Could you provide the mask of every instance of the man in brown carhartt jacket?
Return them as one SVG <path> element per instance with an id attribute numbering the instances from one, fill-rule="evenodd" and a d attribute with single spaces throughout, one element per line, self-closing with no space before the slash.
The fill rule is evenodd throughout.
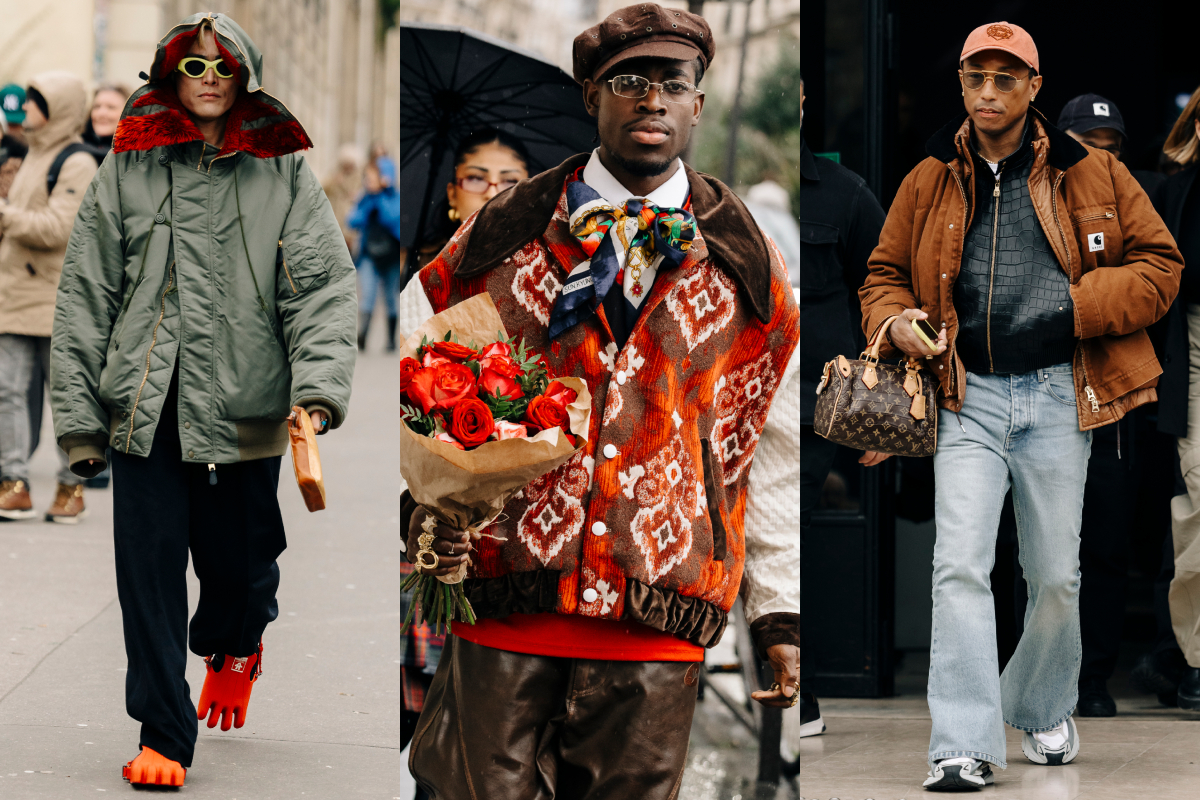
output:
<path id="1" fill-rule="evenodd" d="M 1032 108 L 1030 123 L 1034 160 L 1028 179 L 1029 195 L 1050 247 L 1068 279 L 1078 348 L 1072 361 L 1079 404 L 1079 427 L 1084 431 L 1116 421 L 1133 408 L 1157 399 L 1153 390 L 1161 371 L 1145 328 L 1163 316 L 1177 292 L 1183 263 L 1173 238 L 1129 170 L 1111 154 L 1075 143 Z M 940 382 L 941 406 L 959 412 L 965 399 L 966 373 L 953 345 L 960 321 L 952 298 L 974 205 L 981 209 L 986 198 L 975 199 L 975 165 L 969 151 L 971 122 L 963 115 L 934 135 L 927 146 L 930 153 L 902 182 L 869 263 L 870 275 L 860 292 L 864 331 L 869 337 L 888 318 L 912 308 L 924 311 L 935 329 L 945 329 L 948 347 L 927 363 Z M 886 341 L 880 353 L 897 357 L 897 349 Z M 1093 250 L 1096 234 L 1102 235 L 1103 249 Z"/>
<path id="2" fill-rule="evenodd" d="M 896 315 L 885 351 L 923 359 L 938 382 L 941 407 L 935 458 L 937 539 L 934 552 L 932 645 L 928 696 L 932 722 L 927 789 L 980 788 L 994 781 L 990 765 L 1005 767 L 1005 723 L 1023 731 L 1022 752 L 1035 764 L 1067 764 L 1077 756 L 1080 741 L 1073 719 L 1080 663 L 1079 532 L 1092 429 L 1116 421 L 1134 407 L 1152 401 L 1161 370 L 1145 328 L 1165 314 L 1178 290 L 1182 260 L 1175 243 L 1137 182 L 1112 154 L 1086 147 L 1058 130 L 1029 105 L 1042 86 L 1037 50 L 1026 31 L 1004 22 L 979 27 L 969 36 L 959 59 L 965 114 L 931 137 L 928 158 L 909 174 L 896 195 L 860 293 L 866 334 Z M 998 674 L 994 611 L 989 579 L 1002 503 L 1011 486 L 1029 600 L 1023 636 L 1003 675 Z M 939 334 L 933 350 L 921 342 L 910 324 L 925 318 Z"/>

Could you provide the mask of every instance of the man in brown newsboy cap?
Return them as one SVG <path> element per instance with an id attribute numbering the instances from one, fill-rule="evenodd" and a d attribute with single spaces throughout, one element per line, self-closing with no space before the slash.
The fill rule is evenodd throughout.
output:
<path id="1" fill-rule="evenodd" d="M 454 623 L 417 726 L 408 763 L 420 786 L 434 798 L 512 800 L 541 798 L 670 800 L 679 796 L 704 650 L 720 641 L 740 589 L 757 652 L 774 667 L 776 686 L 753 695 L 764 706 L 790 707 L 799 699 L 799 458 L 798 311 L 780 255 L 736 196 L 716 179 L 695 172 L 680 160 L 705 103 L 698 85 L 716 52 L 710 28 L 697 14 L 649 3 L 624 7 L 575 38 L 573 68 L 587 107 L 598 120 L 600 146 L 499 194 L 465 223 L 438 257 L 418 273 L 400 299 L 409 329 L 475 294 L 489 292 L 509 333 L 543 356 L 552 375 L 583 378 L 592 393 L 592 419 L 585 445 L 569 462 L 523 489 L 481 540 L 437 526 L 438 576 L 471 559 L 465 587 L 479 624 Z M 400 509 L 410 560 L 428 515 L 405 492 Z"/>

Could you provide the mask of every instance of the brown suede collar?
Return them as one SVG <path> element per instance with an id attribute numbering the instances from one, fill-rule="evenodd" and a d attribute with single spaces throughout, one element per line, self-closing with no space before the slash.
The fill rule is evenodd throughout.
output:
<path id="1" fill-rule="evenodd" d="M 692 210 L 712 261 L 734 279 L 744 291 L 758 319 L 764 324 L 770 321 L 773 311 L 769 252 L 760 228 L 740 199 L 727 187 L 715 178 L 695 171 L 684 164 L 691 190 Z M 462 259 L 455 272 L 456 278 L 467 279 L 486 273 L 545 232 L 555 211 L 567 176 L 588 162 L 591 154 L 579 154 L 497 196 L 480 210 L 466 242 Z"/>

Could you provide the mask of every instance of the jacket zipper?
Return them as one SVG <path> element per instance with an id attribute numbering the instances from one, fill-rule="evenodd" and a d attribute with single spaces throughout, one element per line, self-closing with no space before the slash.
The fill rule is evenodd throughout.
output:
<path id="1" fill-rule="evenodd" d="M 167 286 L 160 299 L 160 315 L 153 329 L 152 340 L 146 356 L 146 368 L 130 415 L 129 430 L 127 437 L 126 454 L 130 452 L 131 442 L 137 408 L 149 374 L 151 363 L 151 355 L 157 341 L 157 333 L 165 315 L 165 298 L 173 286 L 173 277 L 175 262 L 172 262 L 169 271 L 169 277 Z"/>
<path id="2" fill-rule="evenodd" d="M 1000 201 L 1000 191 L 1003 166 L 999 166 L 996 174 L 993 195 L 994 208 L 990 266 L 988 301 L 986 328 L 987 345 L 989 360 L 989 372 L 994 373 L 994 363 L 992 350 L 991 327 L 991 315 L 994 285 L 994 273 L 998 232 L 998 220 Z"/>
<path id="3" fill-rule="evenodd" d="M 962 181 L 954 170 L 947 165 L 958 186 L 964 205 L 963 216 L 963 221 L 960 233 L 965 244 L 966 229 L 967 231 L 968 199 Z M 956 355 L 953 348 L 952 342 L 947 350 L 948 359 L 950 363 L 950 383 L 957 391 L 956 364 Z"/>
<path id="4" fill-rule="evenodd" d="M 1116 216 L 1114 212 L 1109 211 L 1101 214 L 1094 214 L 1078 218 L 1073 220 L 1074 225 L 1078 225 L 1090 221 L 1101 219 L 1110 219 Z"/>
<path id="5" fill-rule="evenodd" d="M 287 279 L 294 295 L 298 293 L 291 277 L 286 262 L 286 256 L 284 255 L 282 249 L 283 247 L 282 238 L 277 241 L 281 251 L 281 260 Z"/>

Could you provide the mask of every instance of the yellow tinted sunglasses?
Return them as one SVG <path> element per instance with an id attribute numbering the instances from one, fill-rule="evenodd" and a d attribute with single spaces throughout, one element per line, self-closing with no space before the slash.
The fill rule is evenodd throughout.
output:
<path id="1" fill-rule="evenodd" d="M 202 58 L 192 56 L 182 59 L 176 69 L 188 76 L 194 78 L 202 78 L 211 68 L 219 78 L 228 79 L 233 78 L 234 74 L 223 60 L 208 61 Z"/>

